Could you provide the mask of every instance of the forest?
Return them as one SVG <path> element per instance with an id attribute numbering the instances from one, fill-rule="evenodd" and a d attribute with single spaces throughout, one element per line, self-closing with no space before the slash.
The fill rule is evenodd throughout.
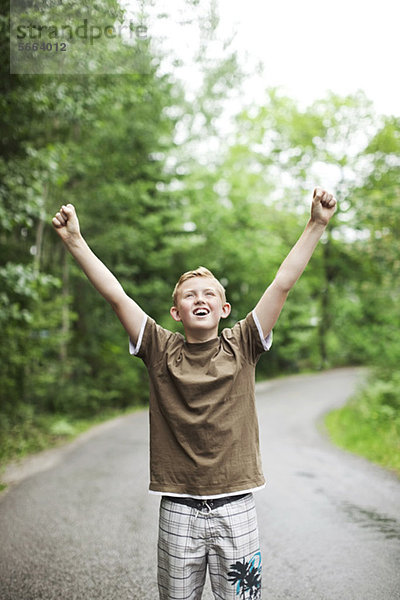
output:
<path id="1" fill-rule="evenodd" d="M 370 370 L 369 384 L 353 403 L 354 418 L 360 428 L 363 418 L 381 448 L 381 435 L 390 441 L 381 462 L 399 469 L 400 390 L 400 308 L 400 117 L 378 114 L 363 92 L 343 97 L 332 92 L 305 107 L 275 88 L 266 88 L 263 103 L 239 103 L 246 75 L 235 53 L 227 45 L 217 60 L 206 51 L 215 39 L 217 15 L 211 10 L 207 17 L 197 15 L 198 2 L 187 0 L 202 32 L 195 63 L 202 79 L 194 93 L 187 90 L 176 61 L 160 57 L 146 38 L 137 40 L 146 68 L 123 74 L 9 74 L 8 35 L 1 41 L 0 152 L 0 457 L 2 462 L 43 446 L 46 426 L 54 440 L 70 432 L 77 421 L 145 405 L 147 398 L 147 376 L 141 362 L 129 356 L 127 336 L 106 302 L 96 293 L 65 250 L 51 226 L 51 218 L 62 204 L 73 203 L 77 209 L 83 234 L 94 251 L 116 275 L 126 291 L 160 324 L 170 329 L 177 327 L 169 315 L 172 290 L 180 274 L 201 264 L 212 270 L 225 286 L 233 309 L 227 327 L 243 317 L 253 308 L 307 222 L 314 186 L 333 187 L 339 207 L 307 270 L 292 291 L 275 330 L 273 348 L 259 363 L 258 378 L 344 366 L 367 366 Z M 7 34 L 7 12 L 2 11 L 2 30 Z M 117 52 L 130 54 L 132 47 L 123 44 Z M 102 5 L 118 7 L 109 0 Z"/>

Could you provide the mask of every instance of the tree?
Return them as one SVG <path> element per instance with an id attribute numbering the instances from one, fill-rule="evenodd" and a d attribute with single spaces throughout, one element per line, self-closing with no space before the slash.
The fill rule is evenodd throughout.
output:
<path id="1" fill-rule="evenodd" d="M 18 405 L 27 403 L 39 410 L 90 412 L 107 403 L 122 406 L 132 402 L 132 391 L 143 376 L 139 366 L 133 368 L 126 358 L 121 376 L 118 322 L 112 324 L 106 309 L 91 291 L 66 255 L 50 226 L 51 217 L 62 203 L 74 201 L 80 210 L 83 224 L 89 240 L 125 283 L 128 291 L 140 297 L 158 317 L 159 305 L 154 299 L 160 287 L 166 287 L 161 274 L 170 229 L 180 229 L 176 213 L 169 210 L 169 196 L 158 189 L 160 182 L 169 180 L 171 176 L 163 167 L 171 144 L 175 121 L 165 110 L 179 101 L 179 85 L 174 86 L 168 75 L 159 76 L 156 63 L 150 70 L 121 77 L 108 76 L 86 77 L 9 76 L 3 80 L 4 95 L 1 119 L 5 126 L 0 166 L 2 185 L 0 189 L 1 251 L 3 266 L 0 272 L 2 287 L 0 316 L 4 335 L 1 360 L 2 406 L 15 413 Z M 135 402 L 143 400 L 144 393 L 136 395 Z M 158 269 L 158 280 L 151 276 Z M 136 271 L 141 275 L 132 283 Z M 108 216 L 99 221 L 99 214 Z"/>

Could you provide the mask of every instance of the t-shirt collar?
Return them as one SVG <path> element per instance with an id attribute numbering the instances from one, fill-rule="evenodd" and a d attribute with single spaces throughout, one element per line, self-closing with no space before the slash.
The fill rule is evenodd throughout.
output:
<path id="1" fill-rule="evenodd" d="M 220 337 L 216 337 L 211 339 L 204 342 L 189 342 L 185 340 L 184 345 L 191 351 L 195 351 L 193 352 L 206 350 L 214 347 L 218 345 L 219 343 Z"/>

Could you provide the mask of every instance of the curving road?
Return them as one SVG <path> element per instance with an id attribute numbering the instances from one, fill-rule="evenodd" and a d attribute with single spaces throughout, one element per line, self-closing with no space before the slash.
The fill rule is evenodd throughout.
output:
<path id="1" fill-rule="evenodd" d="M 343 404 L 353 390 L 362 373 L 353 369 L 341 369 L 315 375 L 296 376 L 259 384 L 257 392 L 264 470 L 268 479 L 268 486 L 256 496 L 263 555 L 263 600 L 400 600 L 400 481 L 394 476 L 362 459 L 334 448 L 320 431 L 321 416 L 331 408 Z M 148 495 L 147 412 L 141 411 L 99 427 L 68 447 L 47 453 L 29 465 L 27 472 L 9 471 L 8 478 L 20 481 L 0 497 L 0 599 L 5 600 L 157 600 L 155 555 L 157 528 L 158 497 Z M 202 599 L 212 599 L 209 586 Z"/>

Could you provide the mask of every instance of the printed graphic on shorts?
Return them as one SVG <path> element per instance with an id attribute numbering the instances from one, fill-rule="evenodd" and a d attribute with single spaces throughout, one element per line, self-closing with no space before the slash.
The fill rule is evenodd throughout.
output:
<path id="1" fill-rule="evenodd" d="M 236 593 L 240 600 L 257 600 L 261 598 L 261 553 L 257 551 L 247 563 L 244 558 L 242 562 L 238 561 L 230 565 L 231 570 L 228 573 L 228 579 L 234 587 L 235 585 Z"/>

